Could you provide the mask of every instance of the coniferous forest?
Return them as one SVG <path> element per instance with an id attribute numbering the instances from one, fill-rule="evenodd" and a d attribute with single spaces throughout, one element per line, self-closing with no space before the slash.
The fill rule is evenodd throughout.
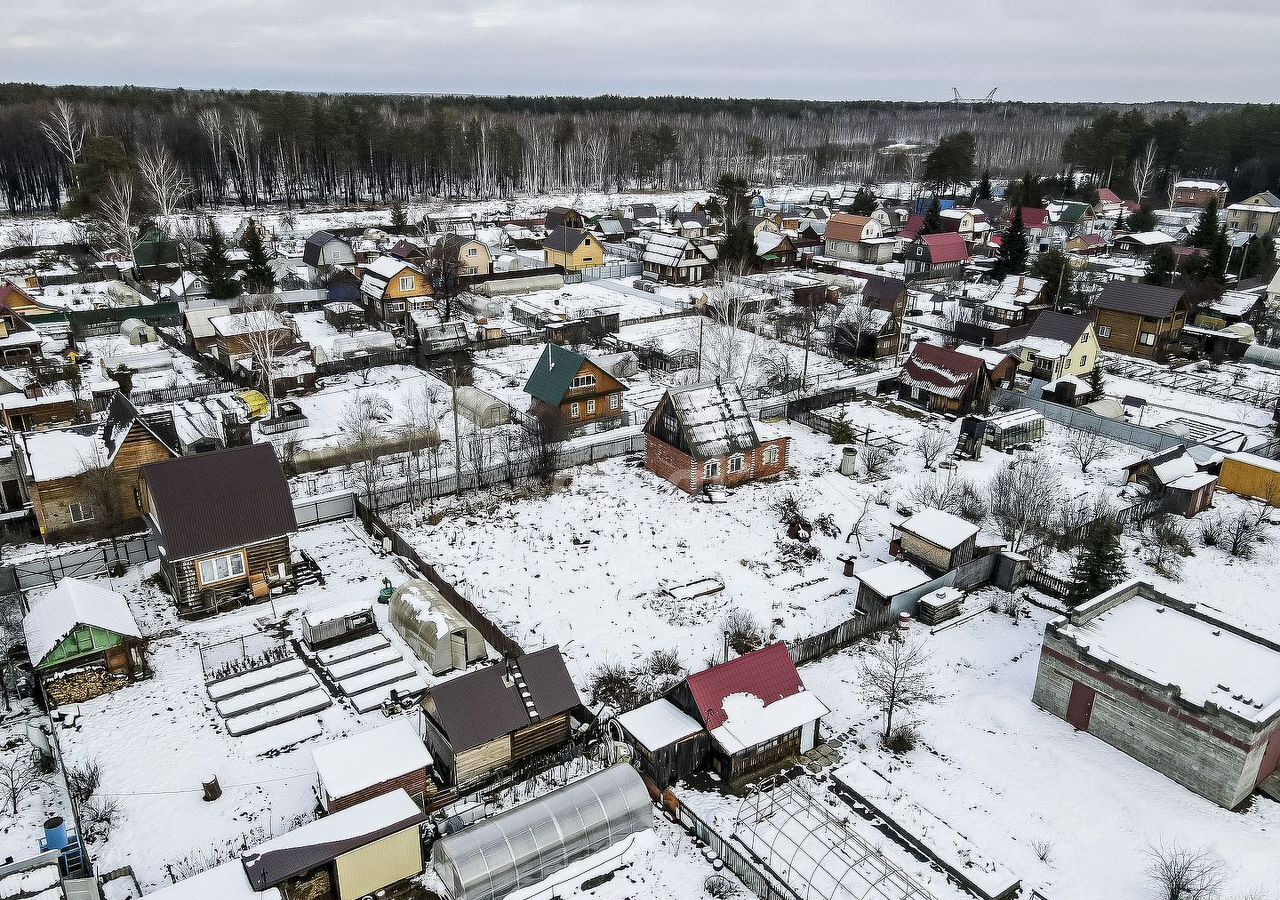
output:
<path id="1" fill-rule="evenodd" d="M 8 212 L 84 212 L 114 174 L 166 176 L 187 186 L 176 194 L 178 207 L 381 203 L 424 197 L 497 197 L 518 192 L 705 188 L 726 171 L 745 173 L 756 183 L 922 179 L 924 153 L 948 134 L 973 133 L 976 164 L 998 176 L 1084 168 L 1104 183 L 1125 184 L 1136 161 L 1154 140 L 1161 171 L 1227 177 L 1235 194 L 1273 186 L 1280 175 L 1280 114 L 1277 107 L 1150 104 L 1135 107 L 1083 104 L 839 102 L 649 98 L 488 97 L 225 92 L 0 84 L 0 179 Z"/>

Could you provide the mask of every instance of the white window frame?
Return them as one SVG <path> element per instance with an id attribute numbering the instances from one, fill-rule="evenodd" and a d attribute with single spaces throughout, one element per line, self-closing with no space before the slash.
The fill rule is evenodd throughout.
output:
<path id="1" fill-rule="evenodd" d="M 729 474 L 739 474 L 745 469 L 745 462 L 742 455 L 735 455 L 729 458 L 728 469 Z"/>
<path id="2" fill-rule="evenodd" d="M 396 302 L 387 303 L 387 308 L 388 312 L 402 312 L 405 308 L 405 303 L 401 300 Z"/>
<path id="3" fill-rule="evenodd" d="M 94 520 L 95 516 L 92 508 L 80 501 L 74 501 L 68 504 L 68 510 L 72 520 L 75 523 L 89 522 Z"/>
<path id="4" fill-rule="evenodd" d="M 570 419 L 576 419 L 580 418 L 580 403 L 574 401 L 570 406 Z"/>
<path id="5" fill-rule="evenodd" d="M 609 408 L 615 411 L 619 409 L 620 400 L 619 395 L 615 393 L 610 395 L 609 400 Z"/>
<path id="6" fill-rule="evenodd" d="M 593 399 L 587 401 L 586 411 L 588 416 L 594 415 L 596 411 L 596 401 Z"/>
<path id="7" fill-rule="evenodd" d="M 1106 325 L 1098 325 L 1098 336 L 1102 338 L 1109 338 L 1111 335 L 1111 327 Z"/>
<path id="8" fill-rule="evenodd" d="M 197 580 L 201 587 L 243 578 L 247 575 L 247 561 L 245 551 L 236 551 L 231 553 L 223 554 L 198 560 L 196 564 Z M 212 576 L 206 578 L 206 573 Z"/>
<path id="9" fill-rule="evenodd" d="M 411 275 L 399 277 L 399 290 L 403 292 L 406 291 L 411 291 L 415 289 L 415 278 Z"/>
<path id="10" fill-rule="evenodd" d="M 777 465 L 780 459 L 780 448 L 776 445 L 771 445 L 764 450 L 762 456 L 762 465 L 769 466 Z"/>
<path id="11" fill-rule="evenodd" d="M 1156 334 L 1149 332 L 1139 332 L 1138 341 L 1139 345 L 1150 347 L 1156 343 Z"/>
<path id="12" fill-rule="evenodd" d="M 703 466 L 703 479 L 713 479 L 719 477 L 719 460 L 713 459 L 705 462 Z"/>
<path id="13" fill-rule="evenodd" d="M 575 376 L 570 385 L 570 390 L 575 390 L 593 387 L 598 383 L 594 375 L 588 374 L 584 375 Z"/>

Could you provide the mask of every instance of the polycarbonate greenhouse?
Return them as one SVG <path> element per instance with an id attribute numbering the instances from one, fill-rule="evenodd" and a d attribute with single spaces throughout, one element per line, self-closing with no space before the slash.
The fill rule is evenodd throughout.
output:
<path id="1" fill-rule="evenodd" d="M 453 900 L 498 900 L 511 892 L 541 881 L 568 865 L 607 848 L 630 835 L 652 827 L 653 809 L 649 794 L 638 772 L 622 763 L 598 772 L 439 840 L 432 849 L 432 864 Z"/>

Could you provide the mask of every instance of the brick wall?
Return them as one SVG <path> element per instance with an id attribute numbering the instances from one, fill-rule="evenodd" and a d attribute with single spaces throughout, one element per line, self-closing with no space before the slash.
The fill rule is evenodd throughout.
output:
<path id="1" fill-rule="evenodd" d="M 739 472 L 730 472 L 730 455 L 718 457 L 719 475 L 710 479 L 704 477 L 705 465 L 709 460 L 694 461 L 685 453 L 651 435 L 646 435 L 645 465 L 654 473 L 692 494 L 697 494 L 708 484 L 724 485 L 728 487 L 775 476 L 786 470 L 789 462 L 789 438 L 780 438 L 767 441 L 743 455 L 743 466 Z M 763 462 L 765 453 L 773 446 L 779 450 L 777 463 L 768 466 Z"/>

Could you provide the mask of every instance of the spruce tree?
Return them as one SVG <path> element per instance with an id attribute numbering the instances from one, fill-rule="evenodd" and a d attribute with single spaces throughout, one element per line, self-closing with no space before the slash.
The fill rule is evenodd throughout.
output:
<path id="1" fill-rule="evenodd" d="M 748 273 L 753 267 L 756 260 L 755 234 L 749 219 L 743 218 L 727 228 L 720 250 L 720 261 L 734 273 Z"/>
<path id="2" fill-rule="evenodd" d="M 1152 253 L 1148 260 L 1146 273 L 1143 277 L 1143 282 L 1150 285 L 1163 286 L 1169 286 L 1172 282 L 1177 263 L 1176 255 L 1171 247 L 1167 245 L 1160 245 Z"/>
<path id="3" fill-rule="evenodd" d="M 943 228 L 940 212 L 941 214 L 940 201 L 935 195 L 926 210 L 921 228 L 919 232 L 920 235 L 925 235 L 941 233 Z"/>
<path id="4" fill-rule="evenodd" d="M 1139 209 L 1131 214 L 1128 221 L 1128 228 L 1131 233 L 1143 233 L 1153 231 L 1156 226 L 1156 217 L 1150 206 L 1144 203 L 1140 205 Z"/>
<path id="5" fill-rule="evenodd" d="M 1026 231 L 1023 220 L 1022 207 L 1017 206 L 1013 218 L 1003 237 L 997 257 L 997 262 L 994 274 L 1000 277 L 1011 274 L 1022 274 L 1026 272 L 1029 254 L 1029 249 Z"/>
<path id="6" fill-rule="evenodd" d="M 401 232 L 408 226 L 408 218 L 405 210 L 400 201 L 397 199 L 392 202 L 390 210 L 391 220 L 391 229 L 397 232 Z"/>
<path id="7" fill-rule="evenodd" d="M 876 203 L 874 195 L 869 191 L 860 188 L 856 194 L 851 207 L 851 212 L 856 215 L 867 216 L 871 215 L 876 209 Z"/>
<path id="8" fill-rule="evenodd" d="M 1104 517 L 1089 528 L 1084 542 L 1078 551 L 1069 576 L 1070 582 L 1066 601 L 1069 606 L 1074 607 L 1101 594 L 1124 580 L 1127 574 L 1124 552 L 1119 540 L 1121 529 L 1110 517 Z"/>
<path id="9" fill-rule="evenodd" d="M 1188 239 L 1188 246 L 1206 249 L 1211 248 L 1219 231 L 1218 212 L 1218 203 L 1216 197 L 1211 199 L 1203 211 L 1195 228 Z"/>
<path id="10" fill-rule="evenodd" d="M 985 169 L 982 173 L 980 182 L 976 190 L 975 201 L 992 200 L 992 188 L 989 169 Z"/>
<path id="11" fill-rule="evenodd" d="M 251 219 L 242 245 L 248 257 L 245 269 L 244 285 L 250 293 L 271 293 L 275 287 L 275 276 L 269 265 L 267 255 L 256 223 Z"/>
<path id="12" fill-rule="evenodd" d="M 240 286 L 234 277 L 234 270 L 228 257 L 225 241 L 214 220 L 208 219 L 208 233 L 205 255 L 199 266 L 199 272 L 205 279 L 210 297 L 214 299 L 230 299 L 240 295 Z"/>

